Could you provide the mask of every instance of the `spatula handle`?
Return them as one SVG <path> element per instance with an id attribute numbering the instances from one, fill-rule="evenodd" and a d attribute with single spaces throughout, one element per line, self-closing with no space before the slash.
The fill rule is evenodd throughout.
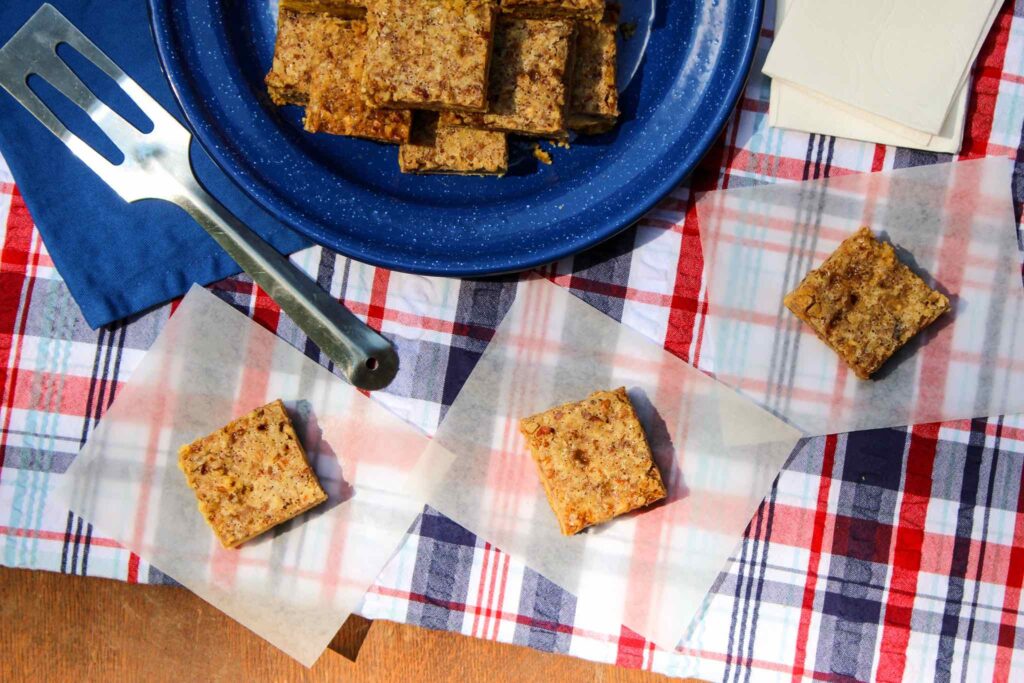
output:
<path id="1" fill-rule="evenodd" d="M 254 232 L 243 224 L 195 181 L 184 182 L 184 193 L 178 202 L 253 279 L 336 365 L 354 386 L 368 390 L 380 389 L 389 385 L 398 371 L 399 359 L 391 343 L 366 325 Z"/>

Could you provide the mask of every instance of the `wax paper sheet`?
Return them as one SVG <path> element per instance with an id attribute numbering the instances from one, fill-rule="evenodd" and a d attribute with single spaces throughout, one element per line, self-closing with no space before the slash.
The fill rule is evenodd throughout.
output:
<path id="1" fill-rule="evenodd" d="M 428 443 L 428 438 L 203 288 L 193 287 L 72 464 L 55 496 L 94 526 L 307 666 L 317 659 L 401 541 L 424 503 L 405 491 L 406 480 Z M 233 551 L 222 548 L 198 511 L 196 500 L 177 464 L 177 448 L 276 398 L 283 399 L 329 501 Z"/>
<path id="2" fill-rule="evenodd" d="M 419 484 L 432 488 L 429 504 L 578 596 L 577 613 L 597 614 L 608 623 L 623 624 L 669 648 L 679 642 L 762 499 L 801 436 L 798 432 L 642 336 L 543 279 L 521 282 L 514 303 L 447 414 L 424 460 L 433 478 L 418 478 Z M 518 419 L 568 401 L 582 399 L 595 390 L 625 386 L 637 410 L 670 495 L 665 502 L 570 537 L 562 536 L 518 427 Z"/>
<path id="3" fill-rule="evenodd" d="M 1014 162 L 1003 157 L 875 173 L 713 192 L 701 197 L 697 206 L 706 266 L 708 310 L 701 366 L 713 370 L 716 377 L 811 435 L 1024 412 L 1024 298 L 1015 214 L 1010 196 Z M 928 282 L 949 296 L 953 309 L 897 353 L 870 381 L 859 380 L 814 333 L 783 306 L 783 297 L 846 238 L 864 224 L 895 246 L 899 257 Z"/>

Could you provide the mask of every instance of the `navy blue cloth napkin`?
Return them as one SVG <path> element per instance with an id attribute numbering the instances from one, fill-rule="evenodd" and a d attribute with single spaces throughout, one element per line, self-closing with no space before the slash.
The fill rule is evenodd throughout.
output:
<path id="1" fill-rule="evenodd" d="M 95 328 L 167 301 L 186 292 L 193 282 L 207 284 L 239 272 L 238 266 L 181 209 L 158 200 L 126 204 L 4 90 L 0 89 L 0 152 L 7 163 L 52 258 L 89 324 Z M 169 111 L 184 120 L 160 67 L 145 0 L 50 0 L 73 23 Z M 245 223 L 285 254 L 308 246 L 309 241 L 286 228 L 255 205 L 213 163 L 194 141 L 192 145 L 193 168 L 204 186 Z M 39 0 L 1 0 L 0 5 L 0 44 L 5 43 L 42 4 Z M 61 105 L 53 107 L 72 130 L 88 140 L 98 139 L 80 131 L 76 122 L 92 126 L 87 117 L 56 92 L 33 86 L 44 101 Z M 98 70 L 95 84 L 104 81 Z"/>

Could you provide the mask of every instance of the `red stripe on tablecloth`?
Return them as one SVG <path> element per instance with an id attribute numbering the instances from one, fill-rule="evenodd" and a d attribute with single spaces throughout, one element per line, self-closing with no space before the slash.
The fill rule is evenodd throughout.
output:
<path id="1" fill-rule="evenodd" d="M 139 556 L 134 553 L 130 553 L 127 571 L 127 575 L 126 579 L 128 583 L 138 583 L 138 574 L 140 561 Z"/>
<path id="2" fill-rule="evenodd" d="M 740 128 L 739 124 L 741 116 L 740 112 L 735 112 L 730 120 L 729 125 L 721 139 L 728 139 L 724 146 L 724 153 L 726 162 L 721 170 L 723 174 L 721 185 L 722 190 L 729 188 L 730 171 L 737 168 L 734 164 L 734 159 L 740 151 L 737 141 Z M 767 111 L 767 102 L 763 102 L 765 107 L 764 111 Z M 737 170 L 746 170 L 741 168 Z"/>
<path id="3" fill-rule="evenodd" d="M 886 145 L 876 144 L 875 147 L 871 168 L 871 172 L 879 172 L 884 168 L 884 164 L 886 152 Z"/>
<path id="4" fill-rule="evenodd" d="M 39 396 L 33 396 L 32 389 L 33 384 L 40 386 L 50 386 L 58 384 L 62 386 L 59 396 L 54 397 L 54 401 L 46 406 L 47 412 L 56 412 L 63 416 L 85 417 L 88 393 L 90 385 L 94 380 L 88 377 L 27 369 L 20 369 L 10 383 L 12 390 L 8 392 L 8 398 L 3 402 L 3 406 L 8 409 L 32 410 L 40 408 L 37 402 Z M 108 386 L 114 391 L 119 391 L 124 383 L 108 380 Z M 0 346 L 0 356 L 4 352 Z M 16 371 L 18 366 L 11 365 Z"/>
<path id="5" fill-rule="evenodd" d="M 170 319 L 178 309 L 183 300 L 184 297 L 178 297 L 171 300 L 170 304 L 170 308 L 168 316 Z"/>
<path id="6" fill-rule="evenodd" d="M 533 496 L 533 489 L 523 480 L 529 478 L 536 485 L 536 479 L 531 476 L 534 469 L 532 459 L 523 456 L 523 444 L 519 433 L 517 420 L 507 418 L 503 423 L 500 451 L 492 450 L 487 476 L 487 487 L 494 494 L 493 515 L 512 518 L 525 489 L 531 492 L 526 495 Z M 522 327 L 517 335 L 513 335 L 510 342 L 514 345 L 517 363 L 540 366 L 548 331 L 544 323 L 550 319 L 554 290 L 546 288 L 532 294 L 521 303 L 522 311 L 519 315 Z M 492 570 L 497 574 L 497 561 L 504 560 L 498 591 L 498 609 L 486 611 L 488 619 L 494 618 L 494 635 L 501 621 L 493 615 L 500 614 L 508 579 L 508 557 L 498 553 Z M 526 415 L 521 405 L 522 398 L 514 394 L 509 400 L 508 415 Z M 553 264 L 549 268 L 540 270 L 542 277 L 553 280 L 557 265 Z M 494 576 L 486 603 L 490 606 L 494 592 Z M 485 622 L 482 634 L 487 634 Z M 574 285 L 574 277 L 567 280 Z"/>
<path id="7" fill-rule="evenodd" d="M 704 257 L 696 208 L 697 199 L 700 187 L 695 184 L 689 195 L 690 200 L 684 224 L 680 252 L 680 263 L 685 257 L 687 246 L 692 250 L 693 256 L 689 261 L 686 276 L 693 294 L 686 299 L 681 300 L 678 291 L 673 292 L 673 313 L 679 303 L 693 310 L 684 310 L 682 320 L 689 323 L 686 336 L 690 341 L 696 333 L 696 341 L 692 360 L 689 351 L 689 341 L 680 357 L 692 362 L 695 367 L 699 364 L 707 306 L 707 298 L 701 298 L 701 292 L 704 279 Z M 727 159 L 723 173 L 721 189 L 729 188 L 730 168 L 744 168 L 736 165 L 737 158 L 742 154 L 736 143 L 739 130 L 739 116 L 736 115 L 726 135 L 731 135 L 723 154 Z M 712 179 L 707 189 L 715 189 L 718 180 Z M 680 266 L 677 270 L 677 286 L 680 280 L 678 273 L 683 270 Z M 669 336 L 673 332 L 670 317 Z M 718 167 L 723 166 L 719 160 Z M 692 225 L 692 231 L 687 230 Z"/>
<path id="8" fill-rule="evenodd" d="M 497 593 L 496 589 L 498 573 L 498 567 L 503 558 L 503 554 L 495 552 L 493 561 L 491 565 L 489 581 L 486 593 L 485 605 L 480 632 L 482 637 L 487 638 L 488 630 L 491 618 L 496 620 L 495 615 L 500 611 L 500 607 L 494 608 L 494 599 Z"/>
<path id="9" fill-rule="evenodd" d="M 1015 74 L 1008 72 L 1003 72 L 1000 78 L 1004 81 L 1017 84 L 1024 84 L 1024 76 Z"/>
<path id="10" fill-rule="evenodd" d="M 743 111 L 761 114 L 767 113 L 769 106 L 769 102 L 761 99 L 749 97 L 742 97 L 738 105 Z"/>
<path id="11" fill-rule="evenodd" d="M 0 434 L 0 478 L 5 459 L 7 443 L 17 382 L 24 336 L 28 315 L 22 315 L 19 329 L 15 330 L 20 312 L 27 313 L 35 281 L 30 273 L 35 271 L 39 257 L 39 249 L 32 253 L 33 223 L 27 208 L 19 192 L 14 188 L 12 192 L 3 246 L 0 252 L 0 360 L 0 407 L 7 408 L 2 430 Z M 20 307 L 23 289 L 25 305 Z"/>
<path id="12" fill-rule="evenodd" d="M 257 322 L 273 332 L 277 331 L 280 320 L 281 310 L 277 303 L 260 287 L 253 285 L 253 319 Z"/>
<path id="13" fill-rule="evenodd" d="M 515 445 L 518 438 L 518 423 L 514 420 L 504 420 L 500 452 L 496 454 L 493 450 L 487 475 L 487 486 L 495 495 L 493 510 L 495 515 L 512 515 L 521 494 L 523 474 L 521 465 L 523 461 L 516 453 Z M 519 337 L 513 337 L 518 363 L 540 362 L 538 341 L 545 339 L 544 332 L 537 328 L 549 319 L 549 310 L 552 299 L 550 291 L 545 289 L 521 302 L 524 310 L 520 317 L 524 324 Z M 488 589 L 485 616 L 480 632 L 486 637 L 488 620 L 494 618 L 496 624 L 501 621 L 495 616 L 503 611 L 501 602 L 496 609 L 491 609 L 497 564 L 502 558 L 502 553 L 494 547 L 495 557 L 492 569 L 491 583 Z M 518 406 L 519 399 L 514 397 L 509 408 L 512 414 L 522 414 Z M 548 272 L 541 271 L 544 277 L 551 279 L 556 268 L 553 263 Z M 507 568 L 502 580 L 500 591 L 503 597 L 507 576 Z M 482 573 L 481 582 L 487 577 Z"/>
<path id="14" fill-rule="evenodd" d="M 1019 487 L 1012 546 L 1009 553 L 1010 558 L 1005 577 L 1005 590 L 998 634 L 997 647 L 995 655 L 994 680 L 1002 682 L 1008 681 L 1015 649 L 1018 615 L 1022 586 L 1024 582 L 1024 482 L 1018 482 Z"/>
<path id="15" fill-rule="evenodd" d="M 489 565 L 492 546 L 486 541 L 483 548 L 483 555 L 477 594 L 476 601 L 477 608 L 474 611 L 471 635 L 476 638 L 481 615 L 481 608 L 484 598 L 484 592 L 486 585 L 487 570 Z"/>
<path id="16" fill-rule="evenodd" d="M 712 190 L 717 186 L 718 171 L 723 162 L 724 150 L 720 141 L 693 175 L 691 192 L 688 200 L 685 219 L 682 226 L 680 250 L 664 347 L 684 360 L 690 360 L 690 348 L 694 339 L 698 310 L 702 319 L 706 309 L 706 302 L 699 301 L 703 279 L 703 257 L 699 221 L 696 209 L 697 196 L 700 191 Z M 696 364 L 699 357 L 699 350 L 692 362 Z"/>
<path id="17" fill-rule="evenodd" d="M 503 563 L 502 564 L 501 576 L 499 580 L 499 591 L 497 599 L 497 606 L 494 611 L 495 615 L 503 610 L 502 609 L 508 578 L 508 573 L 510 562 L 510 556 L 506 554 L 502 554 Z M 494 617 L 493 622 L 493 629 L 490 638 L 495 641 L 498 636 L 498 630 L 501 620 Z"/>
<path id="18" fill-rule="evenodd" d="M 174 412 L 171 408 L 176 397 L 175 392 L 167 391 L 156 394 L 153 412 L 150 416 L 143 460 L 143 470 L 140 478 L 139 491 L 131 534 L 131 540 L 127 545 L 138 550 L 144 547 L 145 531 L 153 486 L 153 479 L 156 467 L 156 458 L 159 451 L 166 418 Z M 139 558 L 132 552 L 129 559 L 127 580 L 131 583 L 137 582 Z M 165 362 L 160 368 L 157 386 L 166 386 L 169 370 Z"/>
<path id="19" fill-rule="evenodd" d="M 918 577 L 922 563 L 922 548 L 924 544 L 926 516 L 932 487 L 932 474 L 938 439 L 939 424 L 915 426 L 911 432 L 901 501 L 892 553 L 888 598 L 885 604 L 876 679 L 883 681 L 900 681 L 905 673 L 907 647 L 911 631 L 911 620 Z"/>
<path id="20" fill-rule="evenodd" d="M 994 29 L 990 33 L 980 49 L 976 64 L 967 113 L 967 125 L 965 129 L 960 158 L 965 159 L 981 158 L 989 154 L 989 141 L 992 131 L 1001 80 L 1004 76 L 1003 69 L 1013 16 L 1014 3 L 1005 3 L 996 20 Z"/>
<path id="21" fill-rule="evenodd" d="M 268 395 L 271 369 L 262 364 L 256 363 L 257 353 L 265 348 L 262 343 L 257 342 L 254 334 L 247 334 L 244 340 L 237 341 L 246 345 L 239 350 L 248 358 L 242 362 L 242 372 L 238 390 L 234 399 L 230 414 L 236 416 L 245 414 L 267 401 L 275 398 Z M 209 568 L 218 581 L 227 585 L 234 585 L 240 564 L 240 557 L 238 553 L 224 548 L 219 544 L 214 544 L 209 559 Z M 253 301 L 253 319 L 272 332 L 276 332 L 280 319 L 280 309 L 264 290 L 253 283 L 250 290 Z M 329 564 L 333 559 L 334 548 L 332 544 L 328 548 Z M 356 477 L 354 472 L 345 472 L 346 477 L 352 480 Z"/>
<path id="22" fill-rule="evenodd" d="M 491 339 L 494 332 L 489 327 L 440 319 L 435 317 L 402 311 L 392 308 L 382 308 L 378 305 L 374 310 L 380 320 L 397 323 L 402 325 L 487 341 Z M 233 280 L 225 280 L 216 284 L 215 289 L 244 294 L 251 293 L 251 287 L 246 283 L 239 283 Z M 343 303 L 351 311 L 357 315 L 369 317 L 371 305 L 361 301 L 353 300 L 347 300 Z M 245 284 L 244 288 L 238 285 Z"/>
<path id="23" fill-rule="evenodd" d="M 368 326 L 377 331 L 381 331 L 387 312 L 386 301 L 390 275 L 390 271 L 382 268 L 375 268 L 371 290 L 370 300 L 366 315 L 366 322 Z M 368 391 L 360 389 L 359 391 L 365 396 L 370 396 Z"/>
<path id="24" fill-rule="evenodd" d="M 741 171 L 745 174 L 766 176 L 780 180 L 804 180 L 804 173 L 808 166 L 808 159 L 774 155 L 769 153 L 756 152 L 744 149 L 737 149 L 732 157 L 730 168 L 735 171 Z M 849 168 L 830 164 L 828 176 L 833 178 L 845 175 L 858 174 L 864 171 L 859 168 Z"/>
<path id="25" fill-rule="evenodd" d="M 819 488 L 809 555 L 807 574 L 801 607 L 801 614 L 796 641 L 796 649 L 792 674 L 793 680 L 798 681 L 805 676 L 805 665 L 810 624 L 814 611 L 814 601 L 818 571 L 824 539 L 825 525 L 828 514 L 828 504 L 837 444 L 837 436 L 830 435 L 826 438 L 819 484 Z"/>
<path id="26" fill-rule="evenodd" d="M 644 651 L 646 644 L 646 640 L 638 634 L 622 625 L 617 641 L 617 649 L 615 665 L 635 669 L 639 669 L 643 667 Z"/>
<path id="27" fill-rule="evenodd" d="M 578 274 L 563 274 L 551 278 L 552 282 L 564 287 L 569 287 L 575 290 L 643 303 L 668 307 L 673 303 L 673 296 L 633 288 L 627 286 L 599 281 L 582 277 Z"/>
<path id="28" fill-rule="evenodd" d="M 382 268 L 375 268 L 371 291 L 370 302 L 366 313 L 368 325 L 379 332 L 387 314 L 387 295 L 390 277 L 390 271 Z"/>
<path id="29" fill-rule="evenodd" d="M 54 531 L 19 528 L 4 526 L 0 526 L 0 535 L 21 538 L 37 539 L 42 540 L 64 542 L 66 539 L 66 532 L 62 531 L 58 532 Z M 89 542 L 91 546 L 117 548 L 122 546 L 114 540 L 95 536 L 91 536 Z"/>
<path id="30" fill-rule="evenodd" d="M 379 312 L 382 320 L 416 328 L 481 340 L 487 342 L 493 337 L 494 330 L 488 327 L 461 322 L 455 322 L 424 315 L 406 312 L 390 308 Z M 369 316 L 370 305 L 357 301 L 346 301 L 344 305 L 357 315 Z"/>
<path id="31" fill-rule="evenodd" d="M 1024 442 L 1024 428 L 1019 428 L 1010 426 L 1003 424 L 1000 429 L 997 424 L 993 424 L 994 421 L 990 421 L 986 426 L 986 434 L 993 437 L 997 435 L 997 429 L 1000 437 L 1005 440 L 1018 441 Z M 963 431 L 969 431 L 969 427 L 962 430 Z"/>

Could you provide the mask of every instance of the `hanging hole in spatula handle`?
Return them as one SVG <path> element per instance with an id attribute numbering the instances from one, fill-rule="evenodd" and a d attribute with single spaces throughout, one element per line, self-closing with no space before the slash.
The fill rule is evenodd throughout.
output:
<path id="1" fill-rule="evenodd" d="M 398 373 L 399 359 L 391 343 L 358 318 L 265 241 L 244 225 L 205 191 L 195 180 L 186 181 L 182 205 L 277 304 L 335 365 L 340 372 L 356 387 L 371 391 L 387 387 Z"/>

